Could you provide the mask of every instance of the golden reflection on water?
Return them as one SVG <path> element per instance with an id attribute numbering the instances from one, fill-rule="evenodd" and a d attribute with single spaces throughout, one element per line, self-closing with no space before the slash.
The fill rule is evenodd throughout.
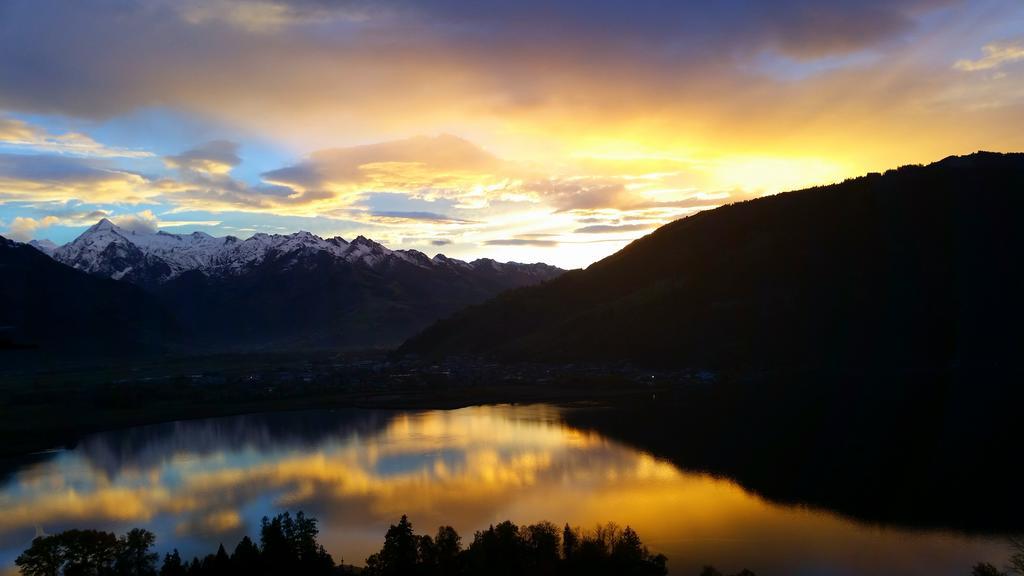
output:
<path id="1" fill-rule="evenodd" d="M 7 566 L 38 530 L 50 532 L 74 526 L 121 530 L 137 525 L 155 529 L 161 550 L 175 546 L 191 553 L 211 551 L 219 540 L 230 548 L 245 533 L 256 535 L 259 517 L 285 509 L 306 511 L 321 520 L 322 540 L 337 559 L 357 563 L 379 547 L 388 524 L 407 513 L 419 531 L 434 531 L 439 524 L 453 524 L 467 541 L 475 530 L 506 518 L 522 524 L 542 520 L 586 526 L 612 521 L 633 526 L 652 549 L 668 554 L 673 573 L 694 573 L 707 562 L 729 571 L 749 566 L 760 574 L 828 571 L 837 574 L 967 574 L 973 561 L 1000 561 L 1005 551 L 1001 543 L 945 534 L 914 533 L 863 526 L 827 513 L 769 504 L 728 481 L 682 471 L 645 453 L 560 423 L 558 410 L 548 406 L 491 406 L 393 415 L 375 425 L 329 434 L 305 444 L 277 443 L 261 434 L 220 437 L 219 428 L 200 432 L 209 449 L 189 451 L 188 423 L 181 423 L 169 437 L 136 447 L 143 458 L 112 444 L 103 450 L 74 450 L 21 470 L 0 489 L 0 561 Z"/>

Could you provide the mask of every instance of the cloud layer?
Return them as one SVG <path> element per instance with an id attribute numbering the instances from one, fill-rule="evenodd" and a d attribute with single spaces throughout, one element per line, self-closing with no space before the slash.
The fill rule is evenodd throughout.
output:
<path id="1" fill-rule="evenodd" d="M 832 2 L 728 0 L 712 3 L 693 0 L 462 2 L 451 0 L 100 0 L 86 4 L 49 0 L 9 0 L 0 4 L 0 216 L 7 234 L 71 233 L 71 222 L 31 227 L 72 202 L 117 216 L 150 210 L 162 221 L 225 221 L 220 231 L 236 234 L 255 229 L 293 230 L 299 221 L 333 233 L 360 234 L 423 249 L 441 246 L 455 254 L 585 264 L 666 221 L 719 204 L 979 149 L 1024 150 L 1019 124 L 1024 112 L 1024 7 L 1014 0 L 840 0 Z"/>

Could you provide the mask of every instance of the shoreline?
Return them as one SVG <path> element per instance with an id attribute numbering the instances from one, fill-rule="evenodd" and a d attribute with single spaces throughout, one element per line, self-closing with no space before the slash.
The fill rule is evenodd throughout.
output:
<path id="1" fill-rule="evenodd" d="M 678 373 L 652 380 L 645 370 L 584 366 L 503 365 L 461 361 L 430 365 L 392 362 L 380 355 L 348 357 L 322 356 L 254 355 L 172 359 L 140 365 L 56 368 L 27 377 L 0 375 L 0 472 L 16 460 L 72 445 L 81 437 L 93 433 L 168 422 L 259 413 L 341 408 L 411 410 L 453 409 L 486 404 L 535 404 L 608 406 L 639 402 L 685 378 Z"/>

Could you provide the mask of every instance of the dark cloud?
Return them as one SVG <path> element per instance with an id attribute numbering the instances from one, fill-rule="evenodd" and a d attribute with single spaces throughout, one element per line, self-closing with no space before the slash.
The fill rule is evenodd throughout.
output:
<path id="1" fill-rule="evenodd" d="M 429 242 L 434 246 L 443 246 L 448 245 L 452 243 L 452 240 L 448 239 L 434 239 Z"/>
<path id="2" fill-rule="evenodd" d="M 212 210 L 237 209 L 265 209 L 306 204 L 333 197 L 332 193 L 316 190 L 297 191 L 289 187 L 269 184 L 253 185 L 232 178 L 227 172 L 241 161 L 237 154 L 238 144 L 225 141 L 214 141 L 176 155 L 166 157 L 165 162 L 178 169 L 175 177 L 161 178 L 121 169 L 109 160 L 52 154 L 0 154 L 0 200 L 38 202 L 46 214 L 66 219 L 80 219 L 79 201 L 90 203 L 135 203 L 145 199 L 171 200 L 180 206 Z M 94 216 L 106 216 L 106 211 L 95 211 Z"/>
<path id="3" fill-rule="evenodd" d="M 321 189 L 298 189 L 278 183 L 266 183 L 252 185 L 231 176 L 230 171 L 243 161 L 238 154 L 239 143 L 225 140 L 214 140 L 176 155 L 167 156 L 163 159 L 167 165 L 177 170 L 177 178 L 162 180 L 158 182 L 166 196 L 179 205 L 191 208 L 218 211 L 230 209 L 263 210 L 308 205 L 315 202 L 335 198 L 335 193 Z"/>
<path id="4" fill-rule="evenodd" d="M 645 230 L 656 228 L 657 224 L 645 223 L 647 224 L 633 224 L 611 225 L 592 225 L 579 228 L 573 231 L 575 233 L 612 233 Z"/>
<path id="5" fill-rule="evenodd" d="M 98 180 L 105 177 L 103 164 L 88 159 L 73 157 L 50 155 L 0 154 L 0 174 L 13 178 L 46 182 L 65 181 L 81 181 Z"/>
<path id="6" fill-rule="evenodd" d="M 702 209 L 711 208 L 726 204 L 742 202 L 759 198 L 765 196 L 762 192 L 755 190 L 735 190 L 728 192 L 723 192 L 712 194 L 698 194 L 678 200 L 666 201 L 635 201 L 627 203 L 622 206 L 624 210 L 639 211 L 644 211 Z"/>
<path id="7" fill-rule="evenodd" d="M 497 170 L 502 162 L 473 143 L 455 136 L 443 134 L 435 137 L 421 136 L 367 145 L 322 150 L 315 152 L 305 161 L 295 165 L 267 172 L 261 176 L 267 181 L 304 188 L 365 184 L 421 187 L 436 184 L 445 185 L 449 178 L 459 173 L 484 173 Z"/>
<path id="8" fill-rule="evenodd" d="M 712 3 L 700 0 L 643 0 L 625 3 L 613 0 L 584 0 L 554 3 L 541 0 L 478 2 L 469 5 L 458 0 L 441 0 L 422 2 L 407 1 L 403 3 L 421 16 L 442 24 L 463 24 L 467 35 L 482 27 L 489 31 L 488 36 L 508 40 L 527 38 L 533 43 L 545 43 L 594 46 L 604 43 L 617 49 L 642 48 L 656 57 L 680 57 L 739 49 L 754 50 L 773 48 L 798 57 L 815 57 L 858 50 L 910 29 L 915 16 L 926 10 L 954 3 L 954 0 L 834 0 L 826 3 L 801 0 L 777 0 L 773 2 L 754 0 L 724 0 Z"/>
<path id="9" fill-rule="evenodd" d="M 165 157 L 165 162 L 171 167 L 184 170 L 213 173 L 225 173 L 242 162 L 238 154 L 239 144 L 234 142 L 223 140 L 215 140 L 179 154 Z"/>
<path id="10" fill-rule="evenodd" d="M 526 246 L 549 247 L 559 246 L 559 242 L 552 240 L 548 240 L 524 238 L 514 238 L 510 239 L 498 239 L 485 241 L 484 244 L 491 246 Z"/>
<path id="11" fill-rule="evenodd" d="M 372 211 L 371 216 L 375 218 L 390 220 L 407 220 L 437 222 L 460 223 L 472 223 L 473 221 L 457 218 L 437 213 L 417 211 Z"/>
<path id="12" fill-rule="evenodd" d="M 67 201 L 65 202 L 44 202 L 19 205 L 33 215 L 38 217 L 53 216 L 65 220 L 87 222 L 92 223 L 102 218 L 110 216 L 110 211 L 101 209 L 86 209 L 80 201 Z"/>
<path id="13" fill-rule="evenodd" d="M 849 53 L 873 46 L 910 31 L 921 14 L 955 0 L 836 0 L 828 2 L 801 0 L 753 1 L 643 0 L 628 3 L 610 0 L 542 1 L 389 0 L 380 2 L 226 1 L 99 0 L 87 3 L 56 0 L 5 0 L 0 9 L 0 108 L 103 118 L 147 106 L 181 107 L 228 114 L 262 108 L 298 114 L 318 108 L 290 102 L 295 93 L 323 105 L 345 106 L 373 94 L 391 106 L 400 101 L 412 106 L 463 93 L 483 104 L 539 105 L 551 98 L 593 99 L 582 93 L 551 94 L 549 89 L 565 80 L 605 85 L 611 73 L 623 84 L 678 94 L 681 78 L 697 69 L 731 65 L 769 49 L 800 59 Z M 452 74 L 434 74 L 431 64 L 459 70 Z"/>
<path id="14" fill-rule="evenodd" d="M 328 191 L 312 190 L 300 192 L 286 186 L 268 185 L 251 186 L 231 178 L 215 178 L 217 179 L 195 180 L 184 182 L 173 182 L 169 184 L 182 188 L 167 194 L 177 204 L 191 209 L 217 211 L 236 209 L 262 211 L 268 211 L 306 205 L 319 201 L 332 199 L 334 195 Z"/>
<path id="15" fill-rule="evenodd" d="M 525 189 L 535 192 L 559 211 L 582 210 L 590 210 L 602 208 L 612 208 L 620 206 L 627 201 L 629 195 L 623 182 L 618 179 L 587 179 L 573 178 L 571 179 L 551 179 L 532 182 L 524 186 Z"/>
<path id="16" fill-rule="evenodd" d="M 149 181 L 139 174 L 114 168 L 107 161 L 89 158 L 55 155 L 0 154 L 0 200 L 20 200 L 44 202 L 78 199 L 86 201 L 112 201 L 130 202 L 139 200 L 144 196 L 154 196 L 157 192 L 149 186 Z"/>

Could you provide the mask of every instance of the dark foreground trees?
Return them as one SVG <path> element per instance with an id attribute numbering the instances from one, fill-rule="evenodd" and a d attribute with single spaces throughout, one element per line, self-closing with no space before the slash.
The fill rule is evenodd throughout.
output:
<path id="1" fill-rule="evenodd" d="M 589 532 L 567 526 L 560 528 L 548 522 L 518 527 L 509 520 L 475 533 L 473 541 L 464 549 L 460 535 L 450 526 L 441 526 L 433 536 L 414 534 L 411 522 L 404 516 L 386 532 L 383 549 L 367 558 L 365 570 L 337 564 L 318 542 L 317 521 L 300 512 L 293 516 L 288 513 L 261 520 L 259 544 L 245 536 L 230 554 L 221 543 L 216 553 L 188 561 L 176 550 L 166 554 L 158 571 L 158 556 L 153 550 L 155 535 L 137 528 L 120 537 L 111 533 L 94 530 L 71 530 L 34 539 L 30 548 L 17 557 L 16 564 L 24 576 L 146 576 L 337 575 L 362 573 L 368 576 L 582 575 L 595 576 L 663 576 L 667 573 L 665 556 L 651 554 L 634 530 L 609 523 Z"/>
<path id="2" fill-rule="evenodd" d="M 119 538 L 111 533 L 94 530 L 69 530 L 58 534 L 38 537 L 33 540 L 32 546 L 17 558 L 15 562 L 24 576 L 51 576 L 64 575 L 99 576 L 103 575 L 130 576 L 157 576 L 155 566 L 158 556 L 151 550 L 156 537 L 148 530 L 134 529 Z"/>
<path id="3" fill-rule="evenodd" d="M 368 576 L 419 576 L 490 575 L 498 576 L 537 575 L 602 575 L 661 576 L 667 574 L 665 555 L 652 555 L 634 530 L 609 524 L 587 532 L 565 526 L 562 530 L 547 521 L 522 527 L 506 521 L 477 532 L 467 548 L 462 550 L 460 536 L 449 526 L 439 528 L 435 536 L 415 534 L 408 518 L 404 516 L 388 530 L 382 550 L 367 559 L 364 573 Z"/>
<path id="4" fill-rule="evenodd" d="M 159 571 L 154 534 L 138 527 L 121 536 L 97 530 L 71 530 L 37 538 L 15 561 L 23 576 L 271 576 L 284 575 L 337 576 L 357 574 L 368 576 L 577 576 L 666 576 L 666 556 L 650 553 L 633 529 L 609 523 L 587 532 L 567 525 L 560 529 L 549 521 L 520 527 L 507 520 L 475 533 L 472 542 L 464 549 L 460 535 L 450 526 L 441 526 L 434 535 L 416 535 L 406 515 L 388 529 L 382 549 L 368 558 L 364 569 L 337 564 L 318 541 L 317 521 L 300 512 L 293 516 L 287 512 L 261 521 L 259 545 L 246 535 L 229 554 L 222 543 L 216 552 L 203 558 L 183 559 L 177 549 L 165 555 Z M 1004 570 L 986 562 L 975 565 L 971 576 L 1024 576 L 1024 538 L 1010 538 L 1011 556 Z M 701 571 L 699 576 L 725 576 L 710 565 Z M 746 568 L 732 576 L 756 576 Z"/>
<path id="5" fill-rule="evenodd" d="M 316 521 L 300 512 L 293 517 L 288 513 L 262 520 L 258 547 L 248 536 L 242 539 L 230 556 L 221 543 L 216 553 L 184 561 L 177 550 L 167 553 L 158 572 L 157 567 L 159 556 L 153 549 L 156 537 L 148 530 L 134 529 L 120 537 L 108 532 L 93 530 L 73 530 L 35 538 L 30 548 L 14 561 L 24 576 L 170 576 L 271 575 L 289 574 L 318 576 L 350 573 L 342 567 L 335 566 L 333 559 L 317 541 L 318 530 Z"/>

